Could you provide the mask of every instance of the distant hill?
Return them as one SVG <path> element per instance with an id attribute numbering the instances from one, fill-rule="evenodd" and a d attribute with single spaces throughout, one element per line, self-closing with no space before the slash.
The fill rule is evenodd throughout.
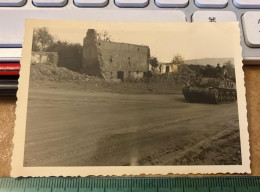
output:
<path id="1" fill-rule="evenodd" d="M 233 58 L 203 58 L 201 59 L 197 59 L 185 60 L 184 63 L 187 64 L 194 64 L 205 65 L 210 64 L 208 65 L 216 66 L 218 62 L 219 63 L 221 67 L 225 62 L 230 61 L 231 61 L 231 62 L 234 66 L 234 62 Z"/>

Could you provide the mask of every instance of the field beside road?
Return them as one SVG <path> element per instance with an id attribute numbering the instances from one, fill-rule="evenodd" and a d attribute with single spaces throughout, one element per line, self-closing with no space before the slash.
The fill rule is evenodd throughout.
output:
<path id="1" fill-rule="evenodd" d="M 238 123 L 237 103 L 225 104 L 220 105 L 187 103 L 182 94 L 122 93 L 98 91 L 85 89 L 67 89 L 61 87 L 49 88 L 39 86 L 29 90 L 26 137 L 24 166 L 96 166 L 159 165 L 198 165 L 241 164 L 240 143 Z"/>

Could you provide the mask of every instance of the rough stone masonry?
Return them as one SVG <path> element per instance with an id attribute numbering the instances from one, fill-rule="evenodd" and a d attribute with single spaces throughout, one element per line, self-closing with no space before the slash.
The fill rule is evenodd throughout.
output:
<path id="1" fill-rule="evenodd" d="M 83 54 L 82 67 L 81 72 L 91 76 L 97 76 L 106 79 L 115 79 L 115 78 L 123 80 L 130 79 L 139 79 L 143 78 L 145 72 L 149 71 L 149 66 L 150 48 L 147 46 L 131 44 L 99 40 L 97 37 L 97 32 L 93 29 L 89 29 L 86 34 L 86 36 L 83 41 Z"/>

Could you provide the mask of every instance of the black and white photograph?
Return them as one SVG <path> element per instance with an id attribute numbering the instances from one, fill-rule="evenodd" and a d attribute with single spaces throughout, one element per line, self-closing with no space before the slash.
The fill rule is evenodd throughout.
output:
<path id="1" fill-rule="evenodd" d="M 190 24 L 160 24 L 162 29 L 152 30 L 153 24 L 143 24 L 141 29 L 135 29 L 134 24 L 115 25 L 103 24 L 95 25 L 82 22 L 78 27 L 66 25 L 66 21 L 59 24 L 48 24 L 48 20 L 41 24 L 31 21 L 30 27 L 30 40 L 24 42 L 27 51 L 23 51 L 23 62 L 27 62 L 28 76 L 28 98 L 24 98 L 25 115 L 24 122 L 23 156 L 21 164 L 23 168 L 66 167 L 113 167 L 123 169 L 150 167 L 182 167 L 191 168 L 188 173 L 194 173 L 192 167 L 200 166 L 204 167 L 211 166 L 215 167 L 236 166 L 244 168 L 248 165 L 249 157 L 243 155 L 248 147 L 248 139 L 244 144 L 241 135 L 247 136 L 247 123 L 244 105 L 245 101 L 243 77 L 238 81 L 237 69 L 242 70 L 240 57 L 236 58 L 239 54 L 239 39 L 230 38 L 231 34 L 225 33 L 226 28 L 232 27 L 236 31 L 236 25 L 215 25 L 218 30 L 212 29 L 213 24 L 204 25 L 201 29 L 199 23 L 191 27 L 197 29 L 191 33 Z M 224 172 L 212 169 L 207 173 Z M 23 88 L 20 80 L 19 91 Z M 18 106 L 23 99 L 18 98 Z M 243 102 L 240 109 L 239 102 Z M 117 174 L 111 170 L 111 174 Z M 239 115 L 240 110 L 243 114 Z M 26 74 L 22 72 L 21 76 Z"/>

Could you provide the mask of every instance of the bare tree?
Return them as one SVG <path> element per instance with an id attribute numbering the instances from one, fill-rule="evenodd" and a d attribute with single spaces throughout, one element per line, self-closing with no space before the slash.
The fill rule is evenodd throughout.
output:
<path id="1" fill-rule="evenodd" d="M 97 33 L 97 38 L 98 40 L 107 41 L 111 41 L 111 35 L 106 31 L 101 32 Z"/>
<path id="2" fill-rule="evenodd" d="M 178 82 L 180 82 L 184 84 L 185 85 L 189 85 L 192 78 L 193 79 L 195 76 L 196 78 L 197 73 L 193 70 L 188 67 L 190 66 L 184 65 L 180 65 L 178 68 L 177 76 L 178 80 Z"/>
<path id="3" fill-rule="evenodd" d="M 173 64 L 179 66 L 183 64 L 184 64 L 184 57 L 182 57 L 182 56 L 178 54 L 174 56 L 171 62 Z"/>

